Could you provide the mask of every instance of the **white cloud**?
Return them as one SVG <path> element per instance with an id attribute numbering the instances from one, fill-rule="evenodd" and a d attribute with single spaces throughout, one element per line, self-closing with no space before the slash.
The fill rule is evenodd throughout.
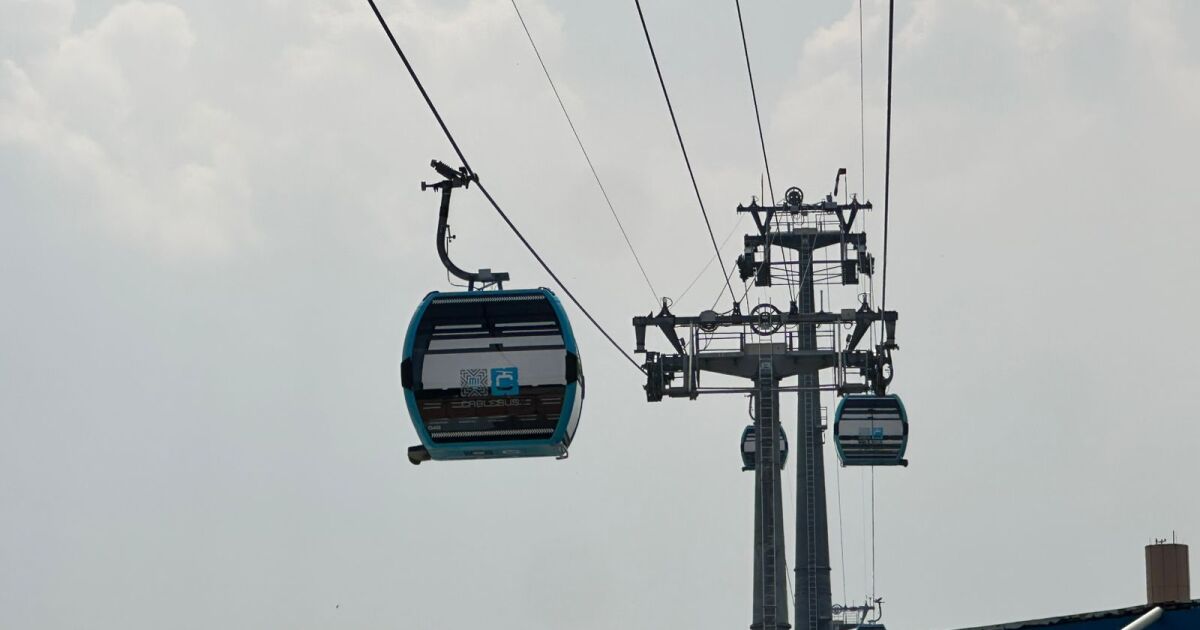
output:
<path id="1" fill-rule="evenodd" d="M 1141 54 L 1139 58 L 1143 71 L 1153 80 L 1153 87 L 1158 98 L 1172 106 L 1173 111 L 1194 123 L 1200 123 L 1200 62 L 1195 53 L 1194 38 L 1182 31 L 1181 25 L 1188 24 L 1184 7 L 1177 2 L 1157 1 L 1140 3 L 1126 12 L 1131 36 Z"/>
<path id="2" fill-rule="evenodd" d="M 226 256 L 258 239 L 249 208 L 252 191 L 245 174 L 239 130 L 233 116 L 196 97 L 190 56 L 196 40 L 185 13 L 174 5 L 152 2 L 127 2 L 114 6 L 95 26 L 41 41 L 40 49 L 26 53 L 21 60 L 5 59 L 0 77 L 0 145 L 36 170 L 40 176 L 74 188 L 75 197 L 88 200 L 73 210 L 86 221 L 94 221 L 115 234 L 170 259 L 207 259 Z"/>
<path id="3" fill-rule="evenodd" d="M 8 0 L 0 4 L 0 58 L 19 58 L 30 53 L 44 50 L 48 47 L 56 45 L 68 33 L 75 6 L 73 0 Z"/>

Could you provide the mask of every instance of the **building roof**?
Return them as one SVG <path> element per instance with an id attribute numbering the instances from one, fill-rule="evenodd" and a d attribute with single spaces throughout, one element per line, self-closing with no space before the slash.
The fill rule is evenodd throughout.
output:
<path id="1" fill-rule="evenodd" d="M 1126 608 L 1040 619 L 966 628 L 961 630 L 1031 630 L 1045 628 L 1075 627 L 1086 628 L 1104 628 L 1111 627 L 1120 628 L 1152 609 L 1152 605 L 1139 605 Z M 1176 627 L 1183 628 L 1191 628 L 1200 627 L 1200 600 L 1193 600 L 1189 602 L 1166 604 L 1161 605 L 1165 612 L 1161 626 L 1155 625 L 1155 630 L 1161 627 L 1165 630 Z M 1170 623 L 1173 619 L 1188 625 L 1177 625 Z"/>

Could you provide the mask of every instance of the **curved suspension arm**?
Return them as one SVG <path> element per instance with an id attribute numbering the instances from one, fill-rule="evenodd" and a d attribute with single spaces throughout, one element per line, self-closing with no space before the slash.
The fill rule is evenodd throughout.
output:
<path id="1" fill-rule="evenodd" d="M 493 283 L 502 289 L 505 281 L 509 280 L 509 274 L 505 272 L 493 272 L 489 269 L 481 269 L 476 273 L 469 272 L 457 266 L 449 257 L 447 246 L 448 236 L 448 215 L 452 190 L 459 187 L 468 188 L 471 181 L 478 181 L 478 176 L 464 167 L 456 170 L 437 160 L 433 160 L 430 165 L 447 179 L 430 185 L 422 181 L 422 190 L 432 189 L 441 191 L 441 198 L 437 236 L 437 251 L 441 261 L 450 274 L 468 282 L 468 290 L 475 290 L 477 283 L 481 289 Z"/>

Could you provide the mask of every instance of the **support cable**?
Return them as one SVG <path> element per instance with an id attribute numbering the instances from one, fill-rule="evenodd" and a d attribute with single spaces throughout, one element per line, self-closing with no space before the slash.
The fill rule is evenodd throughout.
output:
<path id="1" fill-rule="evenodd" d="M 690 291 L 717 258 L 715 253 L 702 268 L 682 292 L 671 303 L 676 303 L 682 301 L 683 297 Z M 723 247 L 737 230 L 741 223 L 745 215 L 740 213 L 738 219 L 734 226 L 722 241 L 721 246 Z M 733 271 L 731 270 L 728 276 L 732 276 Z"/>
<path id="2" fill-rule="evenodd" d="M 642 8 L 639 0 L 635 0 L 635 4 L 660 85 L 662 90 L 679 144 L 708 233 L 722 271 L 726 268 L 723 262 L 708 215 L 703 202 L 694 173 L 669 96 L 657 57 L 655 53 Z M 726 282 L 730 295 L 734 295 L 731 283 L 727 277 Z"/>
<path id="3" fill-rule="evenodd" d="M 770 195 L 770 205 L 775 205 L 776 201 L 774 194 L 767 150 L 765 144 L 765 139 L 753 76 L 743 18 L 739 0 L 735 0 L 739 27 L 742 41 L 750 88 L 764 165 L 768 191 Z M 784 281 L 789 293 L 789 297 L 793 302 L 796 298 L 794 290 L 791 283 Z M 789 261 L 788 249 L 784 248 L 783 253 L 785 263 Z M 770 244 L 769 239 L 765 247 L 769 250 Z M 765 256 L 770 256 L 768 251 Z"/>
<path id="4" fill-rule="evenodd" d="M 839 465 L 835 467 L 837 484 L 838 524 L 840 556 L 842 591 L 842 605 L 845 606 L 846 602 L 846 577 L 845 554 L 845 532 L 843 522 L 842 491 L 842 487 L 840 475 L 840 469 L 843 467 Z"/>
<path id="5" fill-rule="evenodd" d="M 881 310 L 886 311 L 887 284 L 888 254 L 889 199 L 890 187 L 891 126 L 892 116 L 892 87 L 893 65 L 895 1 L 889 0 L 888 65 L 887 90 L 885 153 L 884 230 L 883 264 L 881 290 L 882 294 Z"/>
<path id="6" fill-rule="evenodd" d="M 863 570 L 862 574 L 863 586 L 864 591 L 869 590 L 868 570 L 869 550 L 868 523 L 868 514 L 866 481 L 867 477 L 866 471 L 860 469 L 860 496 L 862 543 L 863 547 L 862 556 L 862 564 Z"/>
<path id="7" fill-rule="evenodd" d="M 803 290 L 808 273 L 813 266 L 813 260 L 810 258 L 808 265 L 801 270 L 799 268 L 799 261 L 797 261 L 797 266 L 800 279 L 798 281 L 799 285 L 796 287 L 797 291 Z M 754 285 L 748 280 L 744 282 L 744 291 L 740 300 L 736 301 L 739 303 L 746 300 L 749 292 Z M 769 248 L 771 236 L 774 232 L 772 231 L 768 233 L 765 247 Z M 714 302 L 714 310 L 716 303 L 720 300 L 724 293 L 724 289 L 721 290 L 723 291 L 719 294 Z M 762 268 L 765 263 L 765 257 L 759 264 L 754 275 L 757 275 L 757 270 Z M 732 269 L 729 276 L 732 277 Z"/>
<path id="8" fill-rule="evenodd" d="M 765 141 L 750 60 L 742 13 L 740 6 L 740 0 L 735 0 L 744 53 L 754 108 L 768 188 L 772 206 L 775 200 Z"/>
<path id="9" fill-rule="evenodd" d="M 858 4 L 859 14 L 859 48 L 860 55 L 859 59 L 860 63 L 860 156 L 861 164 L 860 169 L 861 189 L 862 199 L 866 199 L 865 189 L 866 185 L 865 154 L 865 91 L 864 68 L 864 46 L 863 23 L 863 9 L 862 0 L 859 0 Z"/>
<path id="10" fill-rule="evenodd" d="M 875 467 L 871 465 L 871 493 L 870 497 L 871 503 L 871 598 L 873 602 L 876 595 L 876 546 L 875 491 Z"/>
<path id="11" fill-rule="evenodd" d="M 592 324 L 610 343 L 622 355 L 640 372 L 645 373 L 644 369 L 627 353 L 599 323 L 559 278 L 514 224 L 482 183 L 476 180 L 477 187 L 507 225 L 542 267 Z M 471 174 L 475 173 L 448 128 L 380 11 L 374 0 L 367 0 L 394 49 L 404 64 L 409 74 L 454 150 L 464 168 Z"/>
<path id="12" fill-rule="evenodd" d="M 726 289 L 722 287 L 720 292 L 714 301 L 709 310 L 715 310 L 717 305 L 725 293 Z M 736 271 L 736 262 L 731 268 L 726 278 L 728 281 Z M 744 300 L 749 289 L 743 294 L 742 299 Z"/>
<path id="13" fill-rule="evenodd" d="M 865 200 L 866 196 L 865 141 L 865 86 L 864 63 L 864 53 L 863 2 L 858 0 L 859 17 L 860 87 L 860 155 L 861 163 L 860 184 L 861 198 Z M 873 310 L 875 306 L 874 274 L 867 276 L 868 288 L 866 299 Z M 870 347 L 876 347 L 876 324 L 872 323 L 870 327 Z"/>
<path id="14" fill-rule="evenodd" d="M 653 285 L 620 219 L 576 128 L 552 77 L 545 63 L 517 4 L 516 0 L 510 0 L 530 44 L 575 139 L 612 216 L 618 227 L 656 303 L 660 301 L 659 294 Z"/>

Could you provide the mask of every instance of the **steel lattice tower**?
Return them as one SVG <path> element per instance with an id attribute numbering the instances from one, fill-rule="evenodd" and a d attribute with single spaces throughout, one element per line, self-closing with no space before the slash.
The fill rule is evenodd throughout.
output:
<path id="1" fill-rule="evenodd" d="M 737 211 L 751 213 L 759 230 L 745 237 L 745 254 L 737 259 L 743 281 L 753 278 L 756 286 L 771 286 L 782 276 L 795 297 L 786 312 L 766 302 L 744 313 L 737 302 L 727 314 L 708 310 L 694 316 L 675 316 L 665 302 L 660 313 L 633 318 L 637 352 L 646 354 L 647 400 L 660 401 L 665 397 L 696 398 L 703 393 L 737 393 L 753 397 L 755 445 L 751 468 L 755 471 L 754 593 L 751 629 L 756 630 L 789 630 L 782 507 L 780 447 L 783 435 L 778 412 L 781 392 L 798 393 L 795 465 L 797 477 L 795 629 L 800 630 L 839 630 L 834 627 L 823 449 L 825 425 L 820 398 L 822 390 L 843 394 L 882 390 L 890 380 L 890 366 L 897 313 L 873 309 L 865 299 L 858 307 L 829 312 L 817 308 L 815 285 L 835 278 L 845 285 L 858 285 L 860 276 L 874 273 L 874 258 L 866 251 L 866 233 L 851 231 L 858 213 L 872 207 L 855 199 L 837 204 L 835 192 L 816 204 L 805 204 L 799 188 L 788 189 L 786 204 L 775 206 L 739 206 Z M 751 387 L 702 387 L 699 380 L 704 372 L 751 380 Z M 646 329 L 652 327 L 661 330 L 675 352 L 661 353 L 645 349 Z M 859 345 L 875 323 L 882 323 L 883 342 L 874 348 L 859 349 Z M 772 247 L 797 252 L 796 260 L 773 260 Z M 832 368 L 835 377 L 822 386 L 820 372 Z M 820 260 L 819 252 L 836 247 L 838 256 Z M 853 327 L 844 341 L 836 338 L 843 326 Z M 782 381 L 796 376 L 796 386 L 784 386 Z M 777 217 L 790 217 L 785 226 L 772 220 Z"/>

